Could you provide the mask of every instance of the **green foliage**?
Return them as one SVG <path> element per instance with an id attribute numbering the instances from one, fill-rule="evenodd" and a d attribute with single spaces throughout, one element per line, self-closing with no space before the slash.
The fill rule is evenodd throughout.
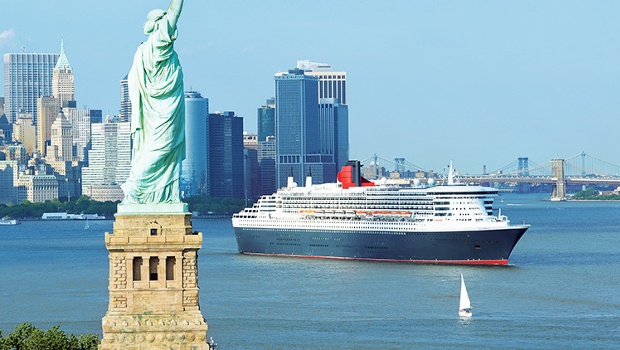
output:
<path id="1" fill-rule="evenodd" d="M 572 195 L 572 199 L 579 200 L 620 200 L 620 194 L 603 194 L 599 195 L 599 192 L 592 188 L 587 188 L 586 190 L 578 192 Z"/>
<path id="2" fill-rule="evenodd" d="M 72 334 L 68 335 L 57 326 L 52 327 L 46 331 L 40 330 L 30 323 L 23 323 L 17 326 L 13 332 L 6 337 L 3 337 L 0 331 L 0 350 L 97 350 L 99 341 L 97 334 L 92 334 L 82 335 L 78 337 Z"/>
<path id="3" fill-rule="evenodd" d="M 19 204 L 0 204 L 0 217 L 8 216 L 14 218 L 25 219 L 29 218 L 38 219 L 42 217 L 43 213 L 50 212 L 65 212 L 75 214 L 83 213 L 88 214 L 99 214 L 111 218 L 116 213 L 118 202 L 100 202 L 92 200 L 87 196 L 82 196 L 71 201 L 60 202 L 58 199 L 49 200 L 44 202 L 33 203 L 26 200 Z M 247 202 L 243 199 L 227 198 L 205 197 L 196 196 L 182 199 L 189 205 L 189 210 L 198 212 L 203 215 L 216 214 L 228 214 L 238 212 L 253 203 Z"/>

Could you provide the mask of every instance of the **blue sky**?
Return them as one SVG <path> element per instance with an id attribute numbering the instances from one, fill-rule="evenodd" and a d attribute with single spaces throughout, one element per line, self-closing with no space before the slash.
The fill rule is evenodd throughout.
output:
<path id="1" fill-rule="evenodd" d="M 617 142 L 620 125 L 620 1 L 513 1 L 317 0 L 312 2 L 295 0 L 227 1 L 186 0 L 180 22 L 176 48 L 184 69 L 186 90 L 192 89 L 209 98 L 211 112 L 232 110 L 243 117 L 246 131 L 256 132 L 256 109 L 274 94 L 273 73 L 294 67 L 298 59 L 330 63 L 334 69 L 347 71 L 350 118 L 350 158 L 365 159 L 375 154 L 386 159 L 399 157 L 426 169 L 441 170 L 452 159 L 456 169 L 466 173 L 481 173 L 484 164 L 490 172 L 513 162 L 518 157 L 527 157 L 538 165 L 557 157 L 568 158 L 582 151 L 605 161 L 620 165 Z M 129 70 L 136 47 L 143 40 L 142 25 L 147 12 L 153 8 L 168 8 L 166 0 L 96 1 L 60 0 L 23 0 L 4 4 L 0 24 L 0 53 L 17 52 L 60 52 L 60 41 L 64 38 L 66 52 L 75 72 L 77 105 L 117 114 L 119 107 L 119 81 Z"/>

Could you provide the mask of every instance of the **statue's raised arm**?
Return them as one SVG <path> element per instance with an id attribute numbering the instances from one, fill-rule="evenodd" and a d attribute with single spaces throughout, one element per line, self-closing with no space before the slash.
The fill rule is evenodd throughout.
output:
<path id="1" fill-rule="evenodd" d="M 183 5 L 183 0 L 172 0 L 169 7 L 168 11 L 169 17 L 169 21 L 172 28 L 176 28 L 176 25 L 181 13 Z"/>

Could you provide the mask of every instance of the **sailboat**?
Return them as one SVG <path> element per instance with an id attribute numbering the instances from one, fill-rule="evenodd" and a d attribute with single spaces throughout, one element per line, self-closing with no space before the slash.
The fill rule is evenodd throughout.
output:
<path id="1" fill-rule="evenodd" d="M 467 292 L 464 280 L 462 273 L 461 274 L 461 287 L 460 294 L 459 313 L 458 311 L 459 317 L 471 318 L 472 314 L 470 300 Z"/>
<path id="2" fill-rule="evenodd" d="M 88 218 L 86 218 L 85 227 L 85 231 L 87 228 L 88 230 L 90 226 L 89 225 Z"/>

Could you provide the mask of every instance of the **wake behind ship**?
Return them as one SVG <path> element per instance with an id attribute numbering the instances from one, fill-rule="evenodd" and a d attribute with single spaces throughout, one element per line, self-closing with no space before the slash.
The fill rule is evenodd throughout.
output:
<path id="1" fill-rule="evenodd" d="M 462 185 L 454 181 L 451 167 L 446 185 L 435 185 L 431 178 L 424 186 L 417 180 L 406 186 L 371 182 L 360 176 L 361 168 L 359 161 L 349 161 L 338 174 L 338 183 L 313 185 L 310 176 L 306 180 L 306 186 L 298 187 L 289 176 L 288 186 L 271 195 L 262 196 L 253 206 L 233 215 L 232 222 L 236 237 L 239 252 L 244 254 L 409 262 L 450 264 L 506 265 L 513 249 L 530 225 L 512 225 L 506 216 L 493 214 L 493 201 L 498 192 L 495 188 Z"/>

